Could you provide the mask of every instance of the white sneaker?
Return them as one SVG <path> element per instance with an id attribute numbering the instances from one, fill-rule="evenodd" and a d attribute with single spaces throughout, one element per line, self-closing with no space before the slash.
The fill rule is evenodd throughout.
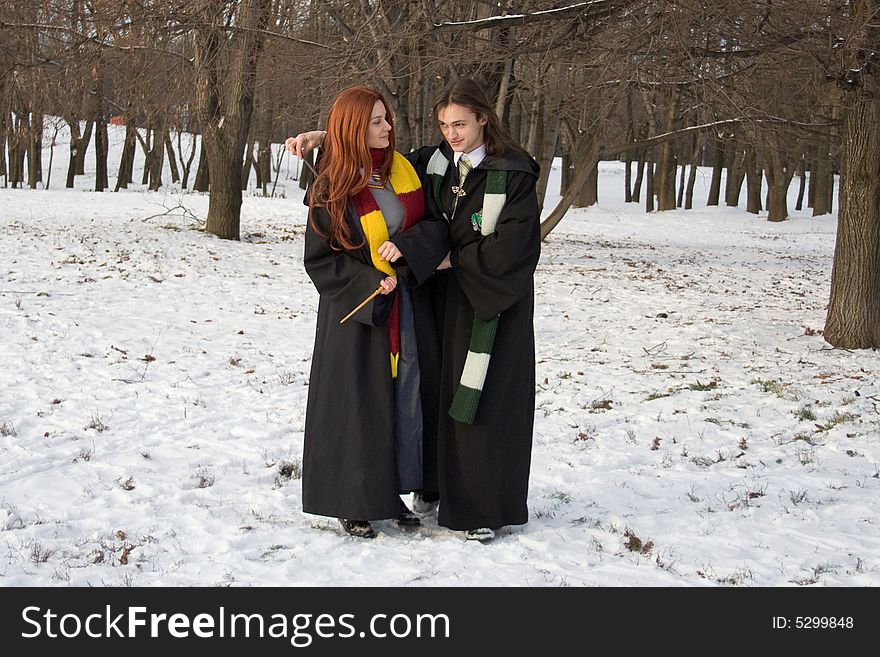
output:
<path id="1" fill-rule="evenodd" d="M 439 500 L 435 500 L 431 501 L 425 500 L 420 492 L 414 492 L 413 494 L 411 507 L 413 511 L 416 515 L 424 517 L 433 513 L 438 509 L 439 504 Z"/>
<path id="2" fill-rule="evenodd" d="M 492 540 L 495 536 L 494 530 L 487 528 L 476 528 L 478 529 L 467 530 L 465 536 L 467 540 L 475 540 L 484 543 Z"/>

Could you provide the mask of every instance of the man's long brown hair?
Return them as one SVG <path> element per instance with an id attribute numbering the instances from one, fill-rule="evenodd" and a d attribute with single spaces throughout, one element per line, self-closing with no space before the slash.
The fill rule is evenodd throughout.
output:
<path id="1" fill-rule="evenodd" d="M 444 89 L 435 103 L 433 109 L 434 120 L 439 120 L 439 112 L 452 104 L 463 106 L 475 113 L 477 117 L 486 116 L 487 122 L 484 127 L 484 141 L 487 155 L 500 156 L 511 151 L 519 153 L 531 159 L 527 151 L 518 145 L 502 126 L 498 117 L 480 85 L 471 78 L 460 78 Z"/>
<path id="2" fill-rule="evenodd" d="M 367 145 L 367 130 L 376 100 L 381 101 L 386 110 L 386 120 L 392 127 L 384 161 L 379 169 L 383 179 L 387 179 L 390 172 L 395 146 L 393 119 L 387 102 L 379 92 L 363 86 L 354 86 L 344 90 L 336 96 L 329 112 L 327 123 L 327 133 L 323 141 L 323 151 L 317 176 L 309 196 L 310 208 L 325 207 L 330 217 L 329 241 L 332 248 L 339 250 L 353 249 L 362 246 L 353 242 L 351 232 L 345 220 L 346 206 L 349 198 L 365 188 L 372 172 L 373 166 L 370 150 Z M 313 220 L 311 225 L 321 234 Z"/>

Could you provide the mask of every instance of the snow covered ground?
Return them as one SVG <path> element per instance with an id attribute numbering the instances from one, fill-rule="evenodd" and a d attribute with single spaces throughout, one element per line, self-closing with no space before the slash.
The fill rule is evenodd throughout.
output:
<path id="1" fill-rule="evenodd" d="M 77 180 L 77 190 L 62 190 L 67 149 L 60 140 L 49 190 L 0 190 L 0 586 L 280 586 L 880 586 L 880 468 L 880 353 L 832 349 L 822 337 L 837 219 L 796 212 L 785 223 L 770 223 L 739 208 L 704 208 L 708 174 L 699 179 L 694 210 L 645 214 L 640 204 L 623 204 L 623 167 L 613 162 L 601 164 L 599 206 L 571 211 L 545 243 L 536 278 L 537 400 L 528 525 L 503 530 L 492 544 L 477 544 L 428 520 L 417 532 L 404 533 L 390 523 L 377 523 L 379 538 L 369 542 L 345 536 L 335 520 L 303 514 L 298 479 L 317 296 L 302 267 L 304 208 L 286 156 L 276 199 L 249 191 L 243 205 L 242 242 L 222 241 L 195 228 L 207 210 L 208 197 L 174 189 L 93 193 L 91 174 Z M 112 185 L 122 136 L 113 131 Z"/>

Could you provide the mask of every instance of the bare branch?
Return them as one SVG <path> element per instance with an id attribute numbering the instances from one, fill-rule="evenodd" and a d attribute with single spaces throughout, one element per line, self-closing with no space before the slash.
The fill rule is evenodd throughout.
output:
<path id="1" fill-rule="evenodd" d="M 629 3 L 610 0 L 592 0 L 588 2 L 576 3 L 570 6 L 521 14 L 514 14 L 502 15 L 469 21 L 434 23 L 434 31 L 457 29 L 475 30 L 492 29 L 504 26 L 532 24 L 540 22 L 573 18 L 592 19 L 609 14 L 621 6 Z"/>

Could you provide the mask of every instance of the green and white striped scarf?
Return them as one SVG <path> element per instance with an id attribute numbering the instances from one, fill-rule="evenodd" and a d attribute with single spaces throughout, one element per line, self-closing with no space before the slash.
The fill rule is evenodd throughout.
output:
<path id="1" fill-rule="evenodd" d="M 487 321 L 483 321 L 474 317 L 469 347 L 463 371 L 448 414 L 457 421 L 468 424 L 473 424 L 488 369 L 499 317 L 499 315 Z M 481 212 L 472 214 L 471 223 L 484 237 L 493 233 L 506 199 L 506 171 L 489 170 L 487 174 L 487 180 L 483 198 L 483 206 Z M 438 207 L 442 208 L 440 201 L 440 190 L 449 163 L 446 157 L 437 149 L 429 161 L 427 171 Z"/>

